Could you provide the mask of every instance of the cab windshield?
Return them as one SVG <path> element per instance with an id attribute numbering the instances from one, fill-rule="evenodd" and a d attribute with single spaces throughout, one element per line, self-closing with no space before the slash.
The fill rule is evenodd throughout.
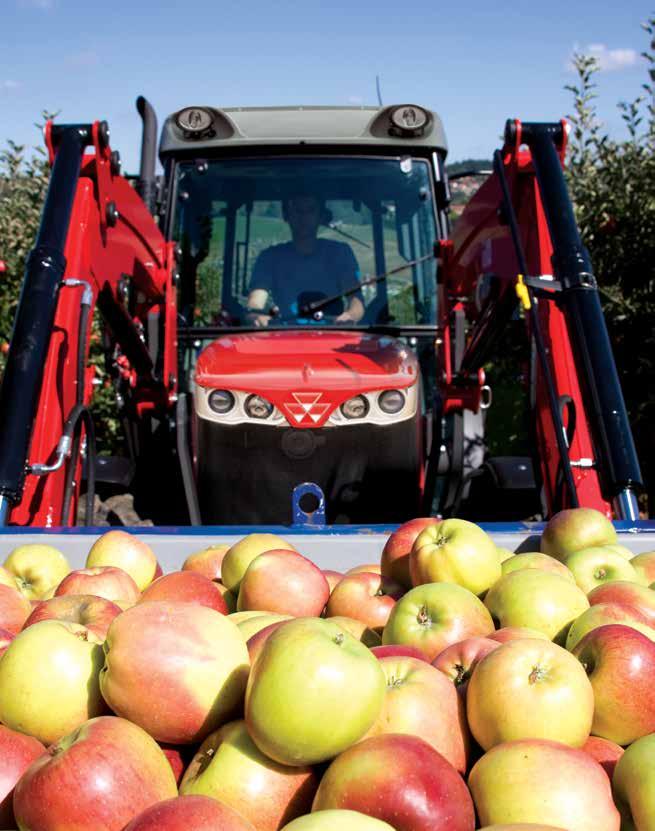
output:
<path id="1" fill-rule="evenodd" d="M 283 158 L 201 160 L 177 163 L 172 237 L 181 245 L 178 307 L 185 326 L 253 326 L 253 309 L 262 325 L 340 325 L 345 311 L 348 324 L 398 326 L 435 325 L 436 317 L 434 244 L 436 239 L 436 218 L 428 161 L 408 158 Z"/>

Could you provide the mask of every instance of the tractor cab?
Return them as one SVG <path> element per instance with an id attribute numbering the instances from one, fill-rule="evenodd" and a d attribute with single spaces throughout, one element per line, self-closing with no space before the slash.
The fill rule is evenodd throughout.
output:
<path id="1" fill-rule="evenodd" d="M 381 108 L 291 108 L 220 110 L 207 107 L 186 108 L 165 121 L 160 147 L 167 194 L 164 230 L 177 245 L 178 287 L 179 388 L 189 426 L 186 498 L 204 524 L 288 523 L 293 489 L 303 482 L 317 483 L 324 492 L 328 523 L 400 522 L 431 506 L 433 493 L 426 493 L 427 462 L 440 430 L 434 351 L 437 328 L 436 243 L 447 236 L 447 197 L 443 169 L 447 147 L 439 117 L 417 106 Z"/>

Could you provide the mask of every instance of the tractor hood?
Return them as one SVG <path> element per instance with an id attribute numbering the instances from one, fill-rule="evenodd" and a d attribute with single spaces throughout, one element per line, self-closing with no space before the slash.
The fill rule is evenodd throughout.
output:
<path id="1" fill-rule="evenodd" d="M 221 337 L 209 345 L 198 357 L 195 378 L 198 396 L 219 389 L 260 395 L 271 402 L 290 424 L 296 427 L 321 427 L 338 406 L 353 396 L 389 389 L 406 389 L 414 384 L 418 377 L 418 362 L 412 350 L 401 342 L 393 338 L 356 332 L 303 331 L 273 331 L 237 334 Z"/>

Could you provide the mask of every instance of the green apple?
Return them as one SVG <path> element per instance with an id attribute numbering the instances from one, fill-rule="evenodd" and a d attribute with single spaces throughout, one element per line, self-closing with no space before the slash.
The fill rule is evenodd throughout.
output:
<path id="1" fill-rule="evenodd" d="M 608 544 L 602 547 L 606 548 L 618 554 L 619 554 L 627 560 L 631 560 L 635 557 L 635 553 L 631 549 L 626 546 L 616 543 L 618 544 Z"/>
<path id="2" fill-rule="evenodd" d="M 420 585 L 409 591 L 395 604 L 383 632 L 382 641 L 384 645 L 398 644 L 418 648 L 430 662 L 449 645 L 471 637 L 486 636 L 495 630 L 491 615 L 477 596 L 465 588 L 454 583 L 440 582 Z"/>
<path id="3" fill-rule="evenodd" d="M 445 582 L 457 584 L 477 595 L 484 593 L 501 575 L 501 567 L 496 547 L 491 537 L 474 523 L 458 519 L 449 519 L 437 524 L 427 526 L 416 538 L 410 554 L 409 567 L 413 586 L 429 583 Z"/>
<path id="4" fill-rule="evenodd" d="M 237 623 L 238 628 L 243 637 L 245 642 L 256 633 L 262 629 L 273 623 L 292 619 L 290 615 L 270 614 L 265 613 L 241 621 Z"/>
<path id="5" fill-rule="evenodd" d="M 365 622 L 346 616 L 336 615 L 329 618 L 331 622 L 337 625 L 344 631 L 350 634 L 369 648 L 381 645 L 381 635 L 367 626 Z"/>
<path id="6" fill-rule="evenodd" d="M 63 553 L 53 546 L 41 544 L 25 544 L 14 549 L 5 561 L 4 568 L 16 578 L 15 585 L 29 600 L 41 599 L 48 590 L 58 585 L 71 570 L 69 563 Z"/>
<path id="7" fill-rule="evenodd" d="M 250 563 L 262 553 L 272 550 L 283 550 L 296 551 L 295 547 L 279 536 L 269 533 L 252 533 L 235 543 L 224 555 L 221 566 L 221 579 L 223 584 L 237 596 L 241 581 Z"/>
<path id="8" fill-rule="evenodd" d="M 246 692 L 245 715 L 248 730 L 254 742 L 263 753 L 281 764 L 300 766 L 329 760 L 363 737 L 377 718 L 385 698 L 386 678 L 378 660 L 366 646 L 328 620 L 317 618 L 300 618 L 288 622 L 270 635 L 252 666 Z"/>
<path id="9" fill-rule="evenodd" d="M 16 636 L 0 661 L 0 721 L 10 728 L 32 736 L 47 745 L 54 743 L 74 730 L 89 719 L 106 712 L 106 706 L 99 689 L 99 674 L 104 662 L 102 640 L 83 625 L 56 620 L 47 620 L 33 624 Z"/>
<path id="10" fill-rule="evenodd" d="M 655 831 L 655 732 L 633 741 L 616 763 L 612 781 L 616 802 L 624 820 L 626 828 L 634 828 L 638 831 Z"/>
<path id="11" fill-rule="evenodd" d="M 226 724 L 205 739 L 186 770 L 180 785 L 180 795 L 195 794 L 211 797 L 233 808 L 259 829 L 278 829 L 285 822 L 310 811 L 319 780 L 318 775 L 311 766 L 293 767 L 278 764 L 263 754 L 251 740 L 243 719 Z"/>
<path id="12" fill-rule="evenodd" d="M 637 630 L 651 639 L 655 641 L 655 629 L 649 625 L 649 619 L 642 614 L 639 610 L 620 603 L 600 603 L 592 606 L 581 614 L 572 624 L 567 634 L 566 643 L 566 648 L 571 651 L 587 633 L 600 626 L 612 624 L 621 624 Z"/>
<path id="13" fill-rule="evenodd" d="M 388 823 L 359 812 L 343 809 L 330 809 L 314 812 L 296 819 L 283 827 L 282 831 L 395 831 Z"/>
<path id="14" fill-rule="evenodd" d="M 547 739 L 580 748 L 589 737 L 594 713 L 594 695 L 592 685 L 581 663 L 567 650 L 549 641 L 530 638 L 506 642 L 487 654 L 476 666 L 469 681 L 466 700 L 468 723 L 475 740 L 485 750 L 503 742 L 527 738 Z"/>
<path id="15" fill-rule="evenodd" d="M 576 551 L 591 547 L 617 543 L 617 533 L 611 521 L 601 512 L 591 508 L 576 508 L 563 510 L 553 516 L 548 522 L 542 534 L 540 546 L 542 552 L 562 560 Z"/>
<path id="16" fill-rule="evenodd" d="M 642 584 L 642 580 L 633 565 L 620 554 L 612 550 L 607 546 L 585 548 L 566 557 L 565 564 L 574 576 L 576 584 L 587 594 L 599 585 L 620 580 Z"/>
<path id="17" fill-rule="evenodd" d="M 86 568 L 106 566 L 115 566 L 124 570 L 131 576 L 141 592 L 155 579 L 157 568 L 157 562 L 155 554 L 149 545 L 133 534 L 117 529 L 106 532 L 101 535 L 92 546 L 87 556 Z"/>
<path id="18" fill-rule="evenodd" d="M 514 557 L 515 553 L 509 549 L 501 547 L 496 548 L 498 558 L 501 564 Z"/>
<path id="19" fill-rule="evenodd" d="M 492 616 L 499 621 L 501 627 L 526 627 L 542 631 L 552 640 L 562 642 L 571 623 L 589 607 L 589 601 L 583 591 L 569 579 L 560 575 L 533 568 L 528 568 L 512 572 L 504 576 L 493 585 L 487 594 L 484 601 Z"/>
<path id="20" fill-rule="evenodd" d="M 633 557 L 630 562 L 639 575 L 643 584 L 649 586 L 655 581 L 655 551 L 641 553 Z"/>
<path id="21" fill-rule="evenodd" d="M 516 555 L 503 563 L 501 567 L 503 575 L 526 568 L 535 568 L 561 575 L 570 581 L 575 582 L 575 578 L 569 569 L 563 563 L 549 555 L 537 552 L 527 552 Z"/>

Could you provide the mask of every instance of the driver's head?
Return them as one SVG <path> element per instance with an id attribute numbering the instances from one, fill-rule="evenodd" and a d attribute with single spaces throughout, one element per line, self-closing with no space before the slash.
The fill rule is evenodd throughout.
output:
<path id="1" fill-rule="evenodd" d="M 308 194 L 297 194 L 284 201 L 284 218 L 289 224 L 294 240 L 312 240 L 316 237 L 323 213 L 323 205 L 320 199 L 314 195 Z"/>

